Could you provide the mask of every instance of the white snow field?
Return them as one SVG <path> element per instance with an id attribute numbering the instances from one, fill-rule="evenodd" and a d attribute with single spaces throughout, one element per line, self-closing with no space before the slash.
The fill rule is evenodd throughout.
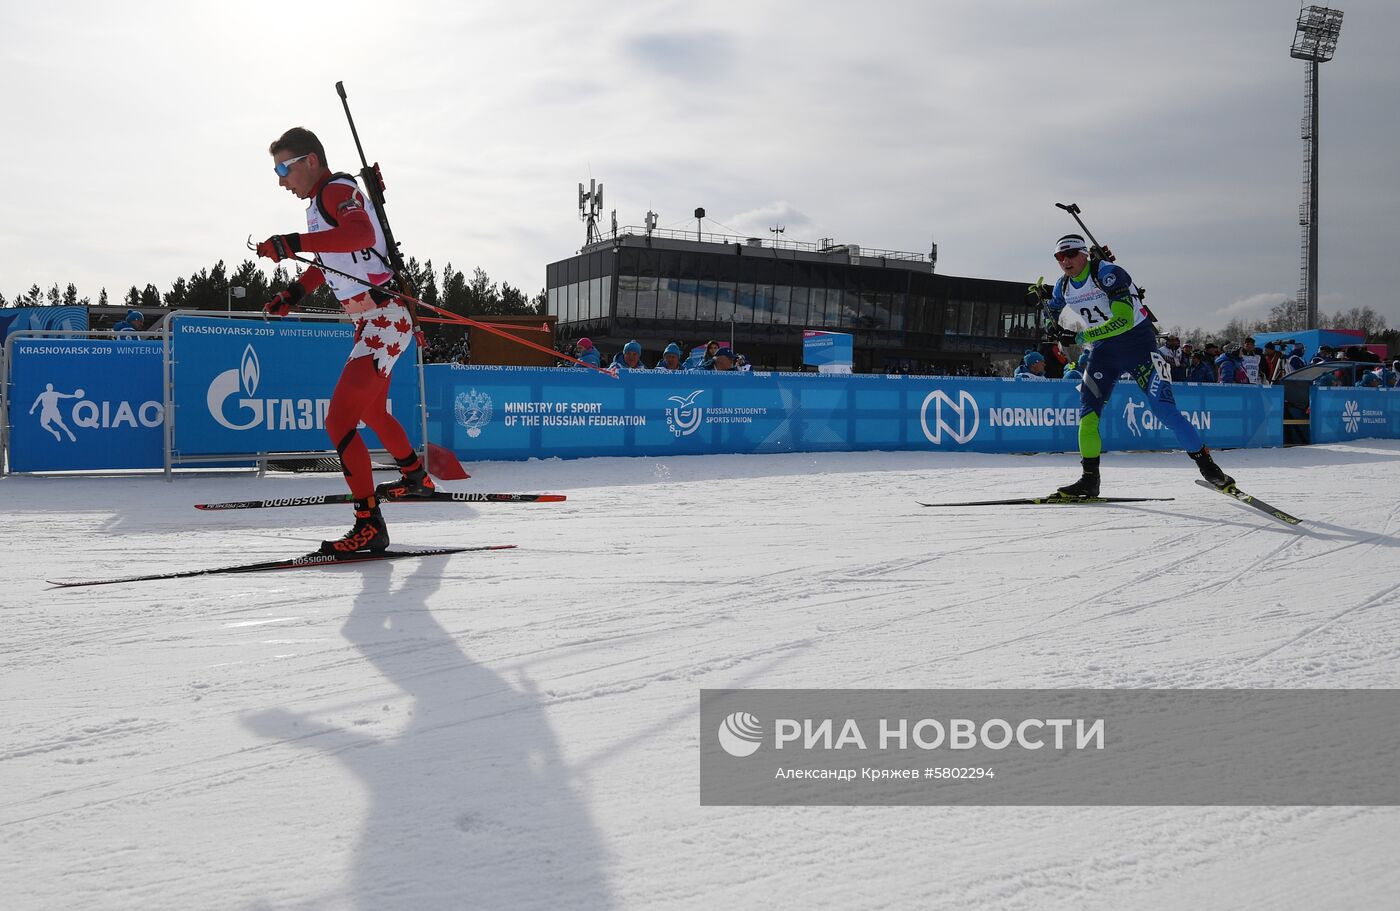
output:
<path id="1" fill-rule="evenodd" d="M 387 506 L 395 546 L 512 543 L 515 550 L 364 565 L 59 590 L 43 581 L 205 567 L 293 555 L 350 526 L 346 506 L 201 513 L 192 503 L 342 491 L 338 475 L 20 478 L 0 480 L 6 527 L 1 591 L 0 906 L 6 909 L 881 909 L 1392 908 L 1400 891 L 1400 808 L 735 808 L 699 806 L 697 724 L 700 688 L 1400 687 L 1400 442 L 1365 443 L 1218 454 L 1247 490 L 1310 520 L 1300 532 L 1193 483 L 1195 468 L 1182 453 L 1106 454 L 1105 494 L 1176 497 L 1173 502 L 1115 506 L 923 510 L 914 502 L 1043 494 L 1077 475 L 1076 457 L 867 453 L 479 463 L 458 490 L 567 493 L 565 504 Z"/>

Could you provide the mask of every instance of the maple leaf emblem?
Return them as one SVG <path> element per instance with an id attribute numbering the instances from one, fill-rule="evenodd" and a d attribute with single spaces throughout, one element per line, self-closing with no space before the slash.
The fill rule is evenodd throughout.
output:
<path id="1" fill-rule="evenodd" d="M 407 334 L 411 328 L 411 324 L 409 320 L 402 318 L 394 323 L 394 327 L 400 334 Z"/>
<path id="2" fill-rule="evenodd" d="M 381 314 L 369 322 L 376 327 L 382 329 L 389 327 L 391 322 L 387 316 Z"/>
<path id="3" fill-rule="evenodd" d="M 370 348 L 377 350 L 384 347 L 384 341 L 377 335 L 369 335 L 363 339 L 365 345 Z"/>
<path id="4" fill-rule="evenodd" d="M 400 353 L 402 349 L 400 343 L 394 342 L 396 343 L 389 344 L 385 350 L 390 357 L 397 357 Z"/>

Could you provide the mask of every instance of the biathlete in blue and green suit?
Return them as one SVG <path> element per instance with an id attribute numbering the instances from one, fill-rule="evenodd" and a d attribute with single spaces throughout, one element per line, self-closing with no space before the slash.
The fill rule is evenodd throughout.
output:
<path id="1" fill-rule="evenodd" d="M 1074 233 L 1058 239 L 1054 255 L 1063 273 L 1052 291 L 1041 281 L 1031 287 L 1045 303 L 1047 328 L 1057 336 L 1063 327 L 1062 318 L 1067 309 L 1084 323 L 1075 340 L 1093 345 L 1080 382 L 1081 402 L 1078 438 L 1083 470 L 1080 480 L 1058 489 L 1060 495 L 1073 498 L 1098 497 L 1100 492 L 1099 462 L 1101 450 L 1100 417 L 1119 377 L 1126 372 L 1138 385 L 1156 419 L 1174 432 L 1181 446 L 1195 462 L 1206 481 L 1220 489 L 1231 487 L 1235 481 L 1220 469 L 1196 429 L 1177 408 L 1168 374 L 1160 370 L 1153 358 L 1157 346 L 1155 330 L 1148 309 L 1135 299 L 1129 273 L 1111 262 L 1090 256 L 1084 237 Z"/>

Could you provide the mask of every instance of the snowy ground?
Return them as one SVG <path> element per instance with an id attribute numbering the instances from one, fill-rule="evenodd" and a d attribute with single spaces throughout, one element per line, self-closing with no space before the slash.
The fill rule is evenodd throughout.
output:
<path id="1" fill-rule="evenodd" d="M 399 505 L 388 514 L 396 545 L 514 543 L 517 550 L 364 566 L 72 590 L 47 590 L 42 580 L 191 568 L 299 553 L 349 524 L 344 506 L 200 514 L 192 502 L 337 491 L 338 476 L 10 479 L 0 481 L 8 522 L 0 584 L 0 891 L 5 909 L 926 908 L 1380 908 L 1400 894 L 1400 810 L 1347 808 L 718 808 L 698 806 L 697 690 L 704 687 L 1400 687 L 1400 443 L 1221 453 L 1245 488 L 1312 520 L 1302 534 L 1191 483 L 1195 469 L 1182 454 L 1106 455 L 1105 494 L 1176 496 L 1175 502 L 1081 509 L 922 510 L 913 501 L 1043 493 L 1076 475 L 1075 458 L 882 453 L 476 464 L 461 489 L 568 493 L 563 505 Z"/>

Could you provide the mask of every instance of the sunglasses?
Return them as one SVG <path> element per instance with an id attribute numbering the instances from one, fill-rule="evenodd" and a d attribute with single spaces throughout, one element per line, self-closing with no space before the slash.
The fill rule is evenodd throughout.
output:
<path id="1" fill-rule="evenodd" d="M 280 162 L 275 164 L 274 169 L 278 177 L 286 177 L 289 173 L 291 165 L 308 157 L 310 153 Z"/>
<path id="2" fill-rule="evenodd" d="M 1056 261 L 1063 262 L 1075 258 L 1080 255 L 1083 251 L 1079 249 L 1074 249 L 1076 250 L 1060 251 L 1053 254 Z"/>

